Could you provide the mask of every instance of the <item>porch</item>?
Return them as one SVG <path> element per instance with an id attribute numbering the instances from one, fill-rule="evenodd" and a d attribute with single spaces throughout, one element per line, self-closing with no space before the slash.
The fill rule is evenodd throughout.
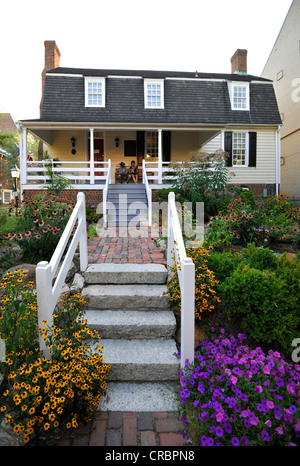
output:
<path id="1" fill-rule="evenodd" d="M 171 163 L 187 160 L 190 154 L 204 147 L 216 138 L 215 149 L 219 149 L 221 142 L 221 128 L 145 128 L 97 128 L 52 126 L 48 124 L 29 124 L 25 126 L 24 122 L 20 134 L 20 142 L 21 196 L 26 191 L 37 191 L 45 189 L 47 182 L 47 167 L 50 167 L 53 174 L 58 174 L 69 180 L 72 188 L 77 191 L 103 191 L 108 184 L 116 183 L 115 173 L 117 168 L 122 161 L 128 169 L 132 160 L 138 166 L 139 174 L 138 183 L 142 182 L 148 184 L 151 190 L 170 186 Z M 27 150 L 27 139 L 28 131 L 43 142 L 43 148 L 48 154 L 48 158 L 44 160 L 32 160 Z"/>

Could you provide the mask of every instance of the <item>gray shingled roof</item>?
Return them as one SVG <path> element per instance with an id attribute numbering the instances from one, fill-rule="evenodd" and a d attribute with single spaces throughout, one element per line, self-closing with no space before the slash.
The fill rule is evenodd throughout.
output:
<path id="1" fill-rule="evenodd" d="M 247 75 L 198 73 L 151 71 L 113 70 L 98 70 L 71 68 L 56 68 L 46 75 L 42 115 L 39 121 L 48 122 L 77 122 L 145 124 L 191 124 L 208 125 L 212 124 L 275 125 L 281 124 L 280 118 L 272 82 L 266 79 Z M 85 107 L 84 86 L 84 76 L 97 76 L 106 77 L 106 103 L 105 108 L 97 108 Z M 144 80 L 132 77 L 159 78 L 164 79 L 164 109 L 144 109 Z M 250 82 L 250 111 L 232 111 L 228 92 L 227 81 L 241 81 Z M 116 76 L 123 76 L 122 80 Z"/>

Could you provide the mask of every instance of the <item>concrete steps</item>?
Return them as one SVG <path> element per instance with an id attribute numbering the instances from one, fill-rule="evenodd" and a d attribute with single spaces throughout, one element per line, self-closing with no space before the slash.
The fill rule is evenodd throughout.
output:
<path id="1" fill-rule="evenodd" d="M 170 310 L 169 298 L 166 294 L 167 269 L 161 264 L 94 264 L 89 266 L 85 274 L 86 285 L 82 293 L 83 298 L 90 302 L 85 314 L 91 328 L 98 330 L 100 335 L 104 361 L 111 366 L 108 385 L 108 394 L 101 402 L 100 409 L 124 411 L 171 411 L 177 408 L 174 392 L 176 385 L 179 381 L 179 373 L 180 363 L 178 358 L 174 355 L 177 351 L 175 340 L 176 322 L 174 314 Z"/>

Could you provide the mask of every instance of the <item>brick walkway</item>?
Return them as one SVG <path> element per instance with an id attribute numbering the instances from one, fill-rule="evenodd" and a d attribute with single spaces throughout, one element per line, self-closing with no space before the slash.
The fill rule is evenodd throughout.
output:
<path id="1" fill-rule="evenodd" d="M 172 446 L 179 447 L 184 445 L 184 440 L 182 434 L 184 425 L 182 421 L 178 421 L 178 413 L 153 413 L 145 412 L 141 413 L 125 412 L 97 412 L 93 422 L 81 428 L 79 428 L 69 436 L 53 441 L 53 446 L 139 446 L 151 447 L 166 446 Z"/>
<path id="2" fill-rule="evenodd" d="M 105 412 L 97 411 L 93 422 L 75 431 L 72 435 L 61 438 L 52 443 L 57 446 L 154 446 L 181 446 L 185 443 L 182 434 L 184 427 L 183 422 L 178 420 L 178 412 L 139 413 L 133 412 Z M 120 228 L 116 231 L 117 235 L 113 235 L 114 232 L 107 229 L 101 238 L 95 237 L 89 241 L 88 249 L 89 253 L 89 263 L 105 263 L 109 262 L 118 263 L 160 263 L 166 265 L 166 261 L 164 253 L 160 248 L 156 246 L 155 241 L 151 236 L 149 228 L 145 237 L 132 238 L 125 229 Z"/>
<path id="3" fill-rule="evenodd" d="M 166 260 L 163 252 L 155 243 L 155 239 L 151 237 L 150 229 L 144 230 L 146 238 L 141 233 L 140 237 L 131 237 L 126 228 L 120 228 L 115 231 L 112 229 L 106 229 L 103 237 L 95 237 L 90 240 L 88 247 L 89 259 L 89 263 L 106 263 L 110 262 L 115 263 L 158 263 L 166 265 Z"/>

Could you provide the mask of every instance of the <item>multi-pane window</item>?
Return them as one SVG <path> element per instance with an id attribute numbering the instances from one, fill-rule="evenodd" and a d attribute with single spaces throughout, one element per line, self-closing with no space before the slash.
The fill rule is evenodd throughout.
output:
<path id="1" fill-rule="evenodd" d="M 235 109 L 246 109 L 247 107 L 247 88 L 242 86 L 234 86 L 233 97 L 233 105 Z"/>
<path id="2" fill-rule="evenodd" d="M 85 82 L 85 104 L 86 106 L 97 107 L 104 107 L 105 105 L 105 82 L 104 78 L 97 78 L 91 79 L 87 78 Z"/>
<path id="3" fill-rule="evenodd" d="M 153 131 L 154 132 L 146 132 L 146 151 L 147 159 L 150 160 L 157 159 L 158 155 L 158 133 Z"/>
<path id="4" fill-rule="evenodd" d="M 163 81 L 161 80 L 145 80 L 145 107 L 148 108 L 163 108 L 164 106 L 164 94 Z"/>
<path id="5" fill-rule="evenodd" d="M 228 85 L 229 95 L 230 93 L 231 106 L 232 110 L 249 110 L 250 108 L 250 103 L 249 94 L 250 92 L 249 83 L 241 83 L 229 82 Z"/>
<path id="6" fill-rule="evenodd" d="M 234 132 L 233 134 L 232 143 L 232 165 L 235 166 L 246 166 L 247 164 L 247 133 L 238 132 Z"/>

